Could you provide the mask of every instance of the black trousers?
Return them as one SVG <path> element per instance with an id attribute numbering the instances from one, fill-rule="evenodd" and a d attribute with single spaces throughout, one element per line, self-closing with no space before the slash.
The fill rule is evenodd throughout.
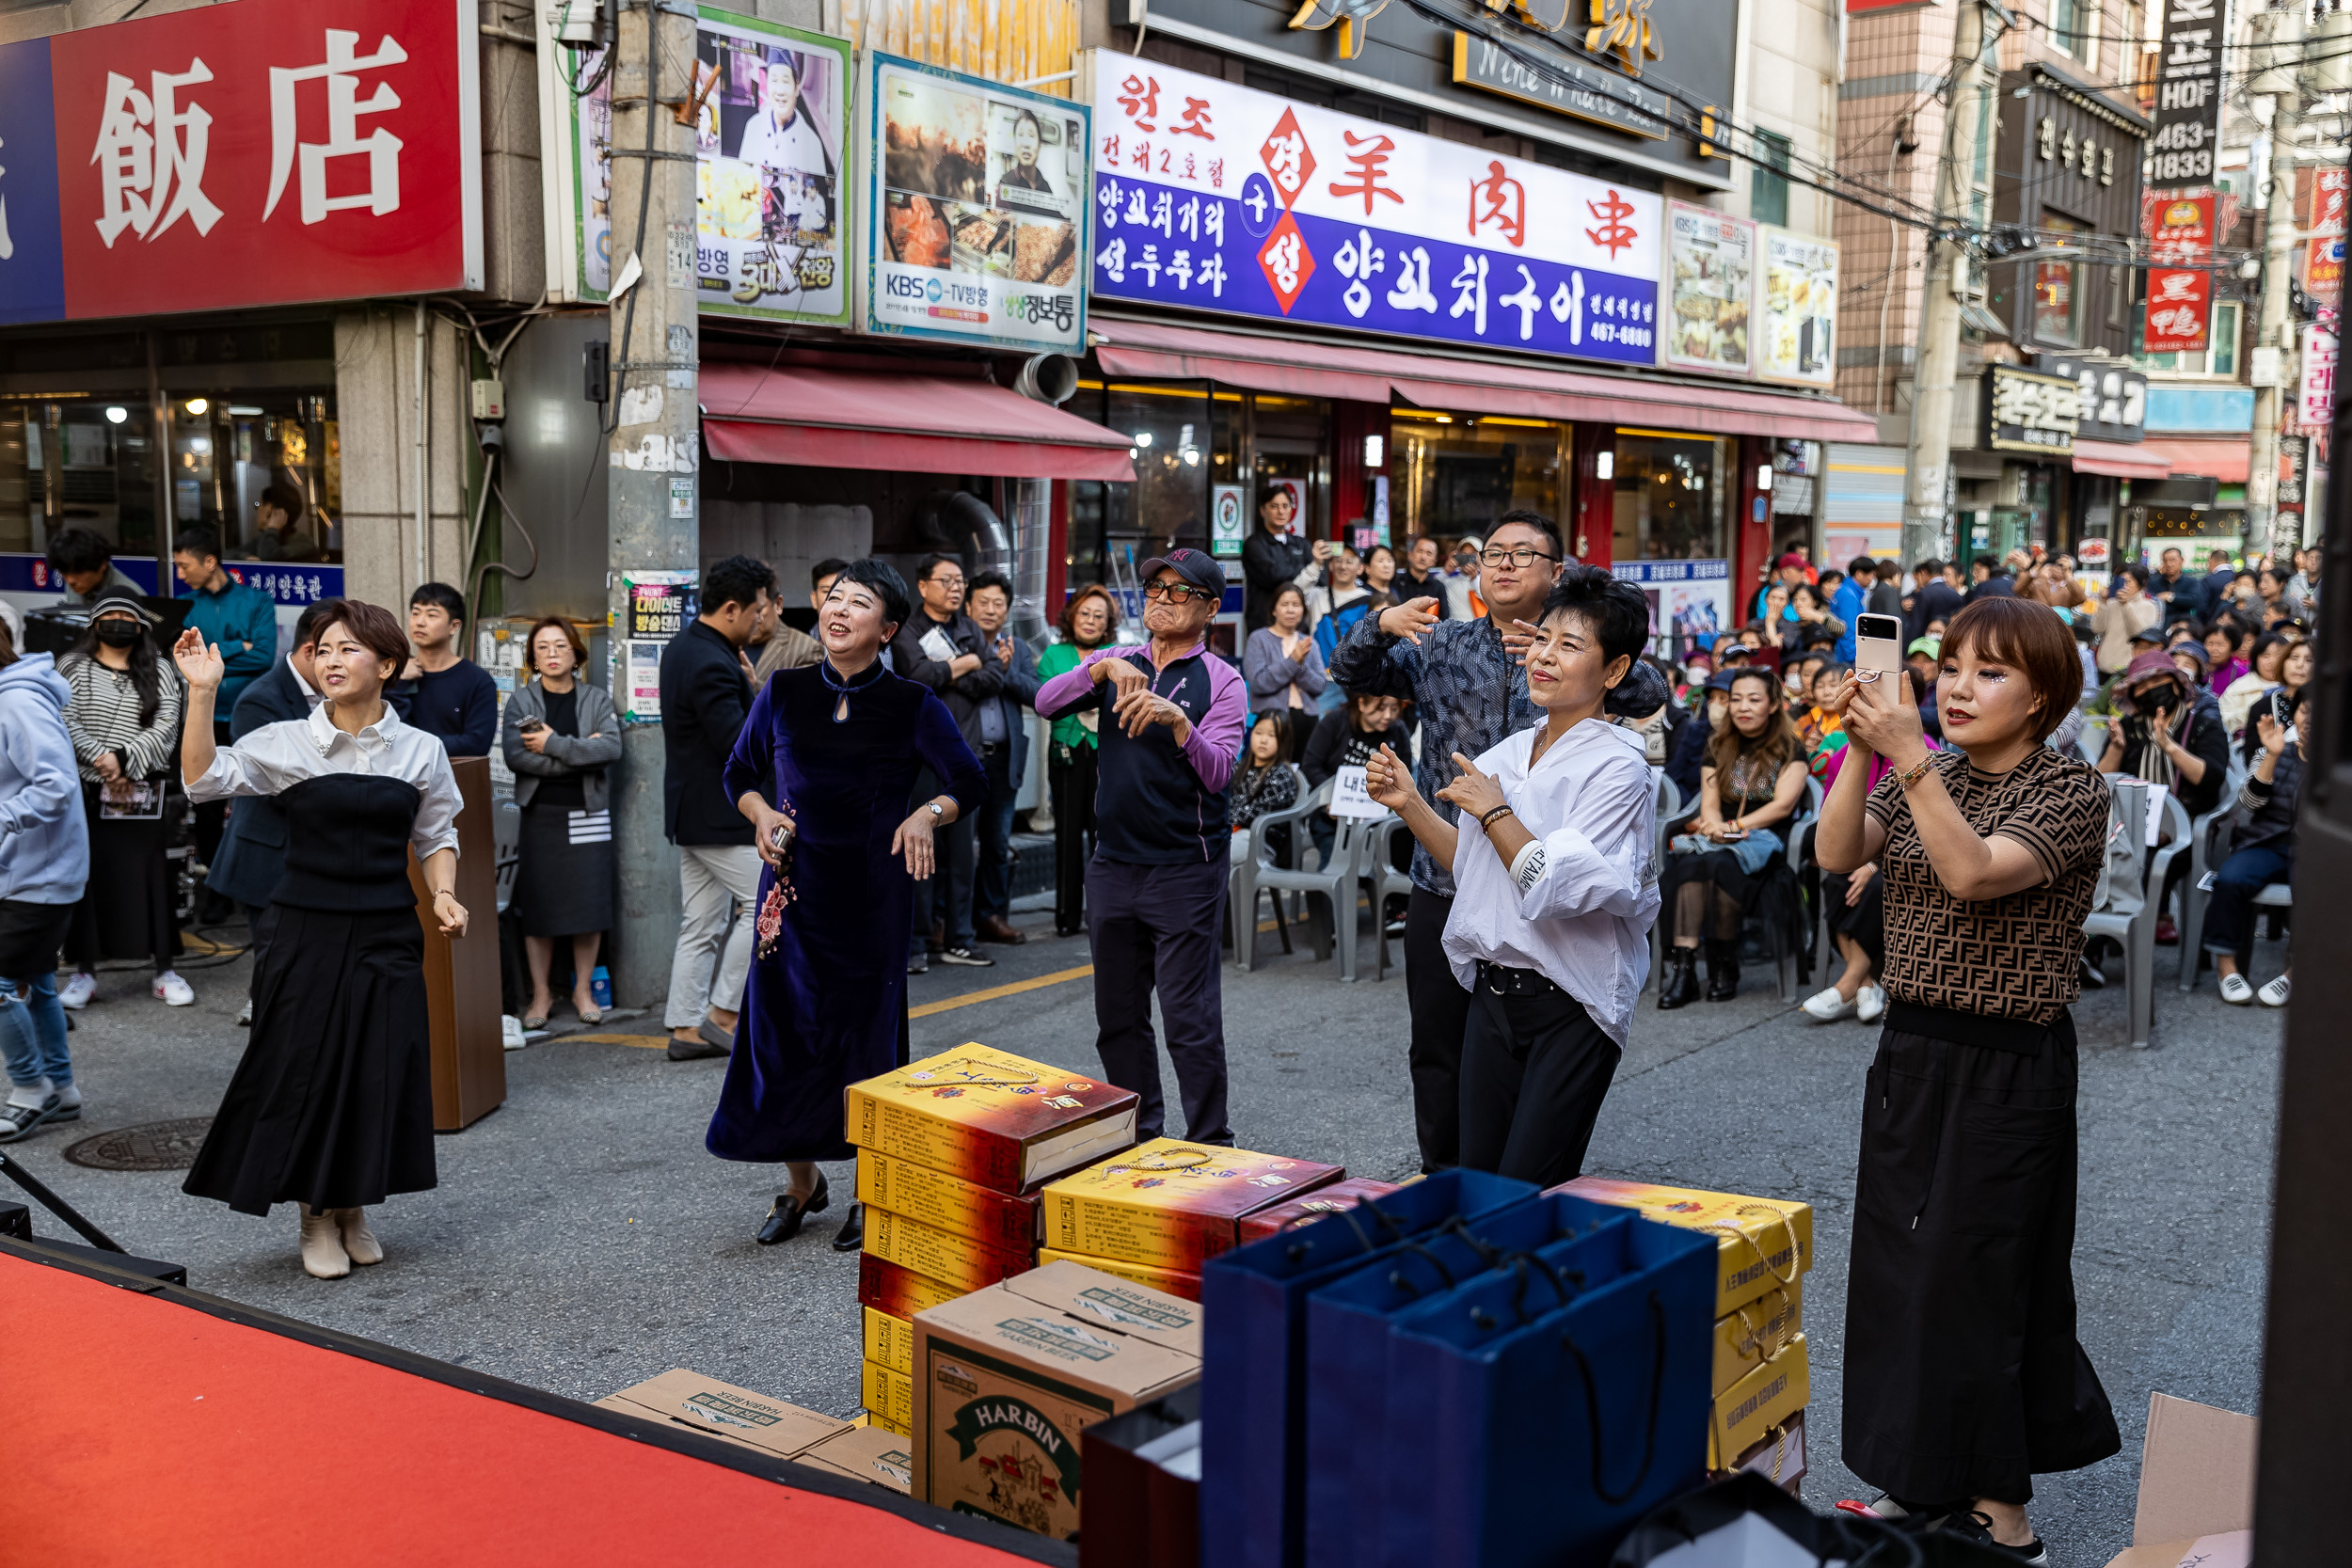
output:
<path id="1" fill-rule="evenodd" d="M 1460 1083 L 1465 1034 L 1472 997 L 1454 978 L 1442 949 L 1442 935 L 1454 900 L 1416 886 L 1408 897 L 1405 942 L 1406 986 L 1411 1026 L 1408 1057 L 1417 1136 L 1424 1174 L 1461 1164 Z"/>
<path id="2" fill-rule="evenodd" d="M 2118 1452 L 2122 1444 L 2108 1399 L 2078 1339 L 2071 1266 L 2077 1200 L 2076 1054 L 2071 1022 L 2051 1032 L 2033 1053 L 1904 1032 L 1891 1019 L 1867 1076 L 1849 1274 L 1843 1405 L 1843 1461 L 1856 1476 L 1908 1502 L 1935 1506 L 1983 1497 L 2022 1506 L 2032 1499 L 2031 1475 L 2081 1468 Z"/>
<path id="3" fill-rule="evenodd" d="M 1495 1172 L 1548 1189 L 1579 1177 L 1597 1120 L 1622 1051 L 1576 999 L 1556 989 L 1527 994 L 1501 995 L 1483 983 L 1472 999 L 1463 1046 L 1460 1081 L 1461 1164 L 1467 1168 Z"/>
<path id="4" fill-rule="evenodd" d="M 1165 1110 L 1151 1010 L 1152 992 L 1158 995 L 1189 1142 L 1231 1146 L 1235 1141 L 1228 1120 L 1228 1080 L 1221 1010 L 1221 939 L 1228 888 L 1228 863 L 1223 858 L 1206 864 L 1138 865 L 1097 860 L 1090 865 L 1088 886 L 1099 1053 L 1106 1080 L 1139 1096 L 1137 1141 L 1162 1136 Z"/>
<path id="5" fill-rule="evenodd" d="M 1095 746 L 1065 747 L 1057 743 L 1050 749 L 1049 776 L 1056 832 L 1056 934 L 1071 936 L 1086 930 L 1085 885 L 1095 837 L 1095 801 L 1098 756 Z"/>

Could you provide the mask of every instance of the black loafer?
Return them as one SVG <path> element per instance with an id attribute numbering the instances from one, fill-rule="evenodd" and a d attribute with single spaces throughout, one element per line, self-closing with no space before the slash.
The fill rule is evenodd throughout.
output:
<path id="1" fill-rule="evenodd" d="M 731 1053 L 726 1049 L 705 1040 L 691 1042 L 678 1039 L 673 1037 L 667 1047 L 668 1059 L 675 1062 L 682 1062 L 727 1056 Z"/>
<path id="2" fill-rule="evenodd" d="M 832 1248 L 840 1253 L 850 1253 L 862 1250 L 864 1208 L 863 1202 L 855 1202 L 851 1206 L 843 1226 L 833 1241 Z"/>
<path id="3" fill-rule="evenodd" d="M 829 1204 L 829 1191 L 821 1171 L 817 1186 L 806 1200 L 797 1199 L 787 1193 L 778 1195 L 755 1239 L 761 1245 L 772 1245 L 790 1239 L 800 1231 L 803 1220 L 807 1215 L 822 1212 Z"/>

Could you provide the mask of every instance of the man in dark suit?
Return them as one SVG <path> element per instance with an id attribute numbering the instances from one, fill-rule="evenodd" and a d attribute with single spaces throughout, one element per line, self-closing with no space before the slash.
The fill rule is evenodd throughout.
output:
<path id="1" fill-rule="evenodd" d="M 995 656 L 994 642 L 963 610 L 967 585 L 960 556 L 933 552 L 919 562 L 916 581 L 918 604 L 892 643 L 893 666 L 903 676 L 931 689 L 943 700 L 976 755 L 985 755 L 982 713 L 1005 690 L 1007 665 Z M 917 886 L 910 944 L 909 974 L 927 973 L 934 937 L 942 962 L 965 967 L 991 967 L 994 960 L 977 953 L 973 901 L 977 857 L 976 823 L 967 818 L 935 832 L 937 871 L 927 886 Z M 916 780 L 915 800 L 926 800 L 942 786 L 926 771 Z"/>
<path id="2" fill-rule="evenodd" d="M 283 873 L 287 831 L 282 812 L 273 797 L 247 797 L 235 801 L 219 846 L 209 865 L 207 888 L 243 906 L 249 924 L 252 983 L 256 985 L 275 920 L 272 897 Z M 306 719 L 322 700 L 312 665 L 319 633 L 341 612 L 341 600 L 322 600 L 305 608 L 295 625 L 292 651 L 242 690 L 230 715 L 230 735 L 234 742 L 269 723 Z M 251 1025 L 251 994 L 235 1021 L 241 1026 Z"/>
<path id="3" fill-rule="evenodd" d="M 751 669 L 743 652 L 755 629 L 772 614 L 777 579 L 770 566 L 739 554 L 717 562 L 701 575 L 701 614 L 665 647 L 660 665 L 660 711 L 665 760 L 665 834 L 679 847 L 682 910 L 665 1010 L 671 1060 L 725 1055 L 731 1047 L 749 963 L 760 865 L 750 824 L 726 796 L 722 776 L 752 702 Z"/>
<path id="4" fill-rule="evenodd" d="M 1906 643 L 1927 634 L 1926 626 L 1936 621 L 1948 622 L 1963 605 L 1963 595 L 1944 578 L 1945 563 L 1931 558 L 1917 562 L 1914 567 L 1915 592 L 1905 602 Z"/>

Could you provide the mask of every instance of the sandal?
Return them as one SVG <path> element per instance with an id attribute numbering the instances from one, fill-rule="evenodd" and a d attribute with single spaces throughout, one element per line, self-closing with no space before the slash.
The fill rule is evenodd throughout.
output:
<path id="1" fill-rule="evenodd" d="M 60 1109 L 59 1098 L 53 1092 L 40 1107 L 10 1103 L 0 1104 L 0 1143 L 13 1142 L 27 1135 L 56 1117 Z"/>

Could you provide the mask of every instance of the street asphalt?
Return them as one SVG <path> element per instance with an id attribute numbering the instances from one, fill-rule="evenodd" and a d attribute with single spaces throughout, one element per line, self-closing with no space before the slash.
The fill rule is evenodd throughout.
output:
<path id="1" fill-rule="evenodd" d="M 181 1174 L 87 1170 L 60 1158 L 67 1146 L 94 1132 L 212 1112 L 244 1046 L 235 1025 L 246 963 L 188 970 L 199 1002 L 182 1010 L 151 1000 L 140 971 L 109 972 L 72 1041 L 88 1108 L 84 1122 L 48 1130 L 8 1150 L 136 1254 L 183 1262 L 198 1289 L 586 1400 L 683 1365 L 816 1409 L 847 1415 L 860 1403 L 855 1262 L 827 1245 L 850 1196 L 852 1167 L 829 1167 L 834 1207 L 789 1244 L 762 1249 L 752 1241 L 777 1183 L 775 1171 L 716 1161 L 702 1145 L 725 1063 L 667 1061 L 653 1016 L 624 1020 L 508 1053 L 504 1107 L 437 1144 L 440 1185 L 375 1212 L 388 1262 L 330 1283 L 302 1274 L 291 1212 L 257 1220 L 180 1194 Z M 2279 1015 L 2220 1005 L 2210 977 L 2188 998 L 2176 991 L 2176 949 L 2158 950 L 2154 1050 L 2126 1048 L 2122 987 L 2090 992 L 2078 1010 L 2082 1194 L 2075 1259 L 2081 1335 L 2123 1427 L 2124 1452 L 2084 1472 L 2044 1479 L 2032 1516 L 2062 1568 L 2095 1568 L 2130 1543 L 2141 1437 L 2152 1390 L 2252 1413 L 2258 1392 L 2280 1031 Z M 1587 1160 L 1589 1172 L 1808 1201 L 1815 1208 L 1818 1265 L 1805 1280 L 1804 1317 L 1811 1352 L 1809 1503 L 1872 1495 L 1837 1460 L 1843 1301 L 1861 1087 L 1876 1031 L 1852 1022 L 1820 1026 L 1778 1000 L 1770 975 L 1752 967 L 1737 1000 L 1661 1014 L 1646 996 Z M 1396 1180 L 1417 1169 L 1406 1065 L 1407 1013 L 1401 972 L 1376 981 L 1369 933 L 1355 985 L 1305 952 L 1284 958 L 1267 931 L 1257 973 L 1223 968 L 1233 1127 L 1243 1147 L 1344 1164 L 1352 1173 Z M 1096 1068 L 1087 942 L 1052 938 L 1050 915 L 1018 916 L 1032 939 L 986 971 L 938 967 L 911 983 L 917 1055 L 977 1040 L 1083 1071 Z M 2263 944 L 2257 978 L 2278 973 L 2284 949 Z M 40 1235 L 64 1228 L 37 1212 Z"/>

